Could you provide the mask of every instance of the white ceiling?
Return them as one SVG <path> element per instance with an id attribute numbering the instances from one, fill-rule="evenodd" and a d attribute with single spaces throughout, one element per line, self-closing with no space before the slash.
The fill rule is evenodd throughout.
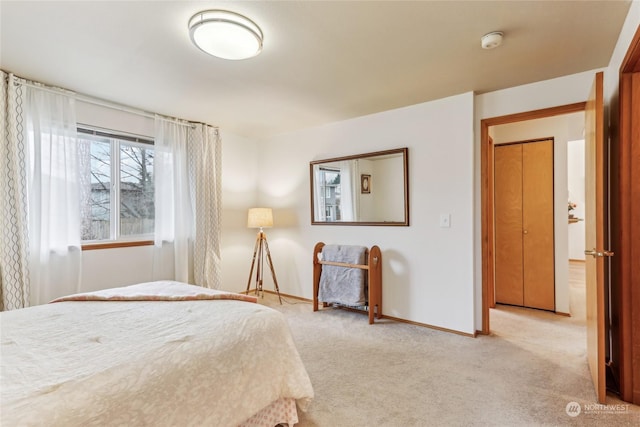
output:
<path id="1" fill-rule="evenodd" d="M 428 101 L 470 91 L 482 93 L 607 66 L 631 2 L 627 1 L 292 1 L 43 1 L 1 1 L 0 6 L 0 68 L 20 76 L 153 112 L 212 124 L 239 135 L 261 137 Z M 190 43 L 186 21 L 197 11 L 212 8 L 228 9 L 246 15 L 259 24 L 265 35 L 263 53 L 245 61 L 225 61 L 206 55 Z M 504 45 L 494 50 L 480 49 L 481 35 L 496 30 L 505 32 Z"/>

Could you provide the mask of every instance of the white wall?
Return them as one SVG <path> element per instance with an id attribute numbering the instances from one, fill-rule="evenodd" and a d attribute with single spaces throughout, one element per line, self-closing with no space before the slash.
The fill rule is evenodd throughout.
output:
<path id="1" fill-rule="evenodd" d="M 584 113 L 574 113 L 565 115 L 495 126 L 491 128 L 491 134 L 495 144 L 529 140 L 550 137 L 554 137 L 554 240 L 555 250 L 554 254 L 555 274 L 555 308 L 557 312 L 570 313 L 569 300 L 568 269 L 568 239 L 569 227 L 567 218 L 568 184 L 568 167 L 567 144 L 569 140 L 581 135 L 584 127 Z M 576 120 L 581 126 L 575 126 Z"/>
<path id="2" fill-rule="evenodd" d="M 312 299 L 312 250 L 317 241 L 336 244 L 380 245 L 383 256 L 383 312 L 388 315 L 467 333 L 474 333 L 473 303 L 473 94 L 468 93 L 445 99 L 303 130 L 259 141 L 260 157 L 259 203 L 274 208 L 274 228 L 267 232 L 281 292 Z M 411 227 L 310 225 L 309 161 L 396 148 L 409 147 L 409 170 L 411 215 Z M 439 228 L 440 213 L 451 213 L 451 228 Z M 268 280 L 265 286 L 268 290 L 272 285 Z"/>
<path id="3" fill-rule="evenodd" d="M 247 228 L 247 212 L 249 208 L 258 207 L 257 184 L 262 178 L 259 173 L 259 147 L 255 141 L 222 131 L 222 220 L 221 244 L 222 276 L 223 289 L 236 292 L 246 290 L 257 230 Z"/>
<path id="4" fill-rule="evenodd" d="M 154 119 L 143 115 L 135 114 L 81 101 L 76 101 L 76 119 L 79 124 L 84 124 L 111 130 L 119 131 L 149 137 L 153 137 L 154 133 Z"/>
<path id="5" fill-rule="evenodd" d="M 133 247 L 82 251 L 82 270 L 80 291 L 87 292 L 151 281 L 152 277 L 153 257 L 153 246 Z"/>

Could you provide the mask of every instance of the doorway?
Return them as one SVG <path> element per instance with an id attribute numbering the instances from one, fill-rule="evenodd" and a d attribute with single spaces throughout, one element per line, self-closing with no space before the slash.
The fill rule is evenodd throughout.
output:
<path id="1" fill-rule="evenodd" d="M 483 211 L 486 234 L 483 238 L 487 243 L 483 258 L 489 268 L 483 269 L 483 273 L 488 273 L 483 279 L 483 298 L 488 298 L 482 302 L 489 304 L 483 307 L 484 324 L 485 328 L 484 333 L 488 333 L 489 307 L 495 307 L 496 297 L 494 284 L 500 279 L 499 261 L 500 251 L 496 249 L 496 233 L 500 234 L 495 219 L 498 201 L 493 182 L 500 179 L 495 177 L 496 167 L 495 150 L 500 150 L 504 144 L 514 141 L 553 139 L 552 161 L 553 165 L 552 200 L 553 215 L 544 232 L 537 230 L 537 234 L 543 235 L 549 244 L 545 246 L 550 271 L 545 280 L 548 284 L 555 285 L 555 289 L 550 290 L 549 304 L 545 306 L 532 305 L 532 307 L 546 309 L 569 317 L 571 311 L 570 302 L 568 240 L 569 226 L 567 204 L 569 199 L 568 172 L 568 141 L 582 138 L 584 130 L 584 103 L 569 106 L 534 112 L 515 116 L 516 120 L 511 120 L 513 116 L 495 119 L 486 130 L 487 144 L 486 161 L 487 159 L 486 177 L 483 181 L 487 196 L 483 201 L 487 204 Z M 535 184 L 526 192 L 540 192 Z"/>
<path id="2" fill-rule="evenodd" d="M 491 333 L 511 340 L 515 343 L 534 341 L 552 355 L 568 355 L 577 352 L 585 354 L 587 347 L 584 338 L 586 331 L 586 319 L 585 278 L 584 269 L 571 268 L 569 261 L 569 228 L 574 226 L 569 217 L 568 204 L 571 200 L 568 181 L 569 157 L 569 142 L 583 137 L 585 122 L 585 114 L 582 104 L 564 109 L 553 109 L 550 116 L 544 111 L 533 119 L 531 114 L 521 120 L 499 122 L 487 127 L 487 158 L 491 165 L 487 180 L 483 182 L 484 188 L 490 190 L 490 200 L 487 204 L 488 209 L 483 211 L 488 217 L 487 223 L 492 225 L 491 234 L 487 236 L 488 246 L 492 259 L 490 273 L 493 279 L 489 282 L 490 298 L 489 307 L 482 307 L 486 311 L 487 321 L 491 320 L 495 325 Z M 505 179 L 499 175 L 500 148 L 512 141 L 551 140 L 553 147 L 553 224 L 548 232 L 552 245 L 546 252 L 552 252 L 551 263 L 551 278 L 547 277 L 546 282 L 555 282 L 556 288 L 552 290 L 556 300 L 551 299 L 548 311 L 500 304 L 498 283 L 500 274 L 499 260 L 501 248 L 498 217 L 499 201 L 499 180 Z M 582 200 L 580 210 L 575 206 L 574 211 L 584 211 Z M 539 192 L 535 185 L 529 192 Z M 514 201 L 514 196 L 510 195 L 509 200 Z M 563 356 L 553 362 L 559 363 Z M 513 329 L 512 325 L 518 325 L 517 330 Z"/>
<path id="3" fill-rule="evenodd" d="M 522 130 L 529 133 L 525 136 L 513 134 L 514 125 L 523 123 L 534 124 L 536 120 L 576 113 L 584 113 L 586 103 L 578 103 L 569 105 L 481 120 L 481 155 L 482 197 L 481 203 L 482 219 L 482 242 L 483 282 L 482 334 L 489 334 L 490 330 L 489 307 L 495 306 L 495 294 L 493 286 L 495 279 L 494 249 L 495 242 L 493 181 L 494 161 L 493 148 L 494 138 L 501 139 L 500 133 L 508 134 L 510 139 L 515 140 L 534 139 L 530 130 Z M 568 224 L 567 219 L 567 213 L 563 213 L 560 209 L 556 209 L 555 219 L 557 236 L 561 232 L 564 239 L 555 238 L 556 254 L 564 253 L 566 258 L 559 260 L 564 266 L 556 262 L 556 312 L 562 314 L 569 314 L 569 294 L 568 285 L 562 289 L 559 285 L 568 283 L 567 241 L 566 237 Z M 567 204 L 567 187 L 566 180 L 556 179 L 556 188 L 565 188 L 554 195 L 555 206 Z M 554 160 L 555 164 L 562 162 L 566 165 L 566 150 L 564 150 L 565 156 L 562 156 L 562 150 L 558 150 Z M 558 245 L 566 245 L 558 251 Z M 562 220 L 564 214 L 564 228 L 561 224 Z"/>

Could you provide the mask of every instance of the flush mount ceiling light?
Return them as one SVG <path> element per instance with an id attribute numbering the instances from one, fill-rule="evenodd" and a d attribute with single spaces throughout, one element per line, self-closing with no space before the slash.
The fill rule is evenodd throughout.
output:
<path id="1" fill-rule="evenodd" d="M 191 40 L 201 50 L 211 55 L 228 60 L 238 60 L 250 58 L 259 54 L 262 50 L 263 34 L 260 28 L 252 21 L 246 17 L 237 13 L 223 10 L 207 10 L 198 13 L 191 17 L 188 24 Z"/>
<path id="2" fill-rule="evenodd" d="M 503 36 L 502 32 L 497 31 L 493 32 L 483 35 L 481 39 L 481 45 L 483 49 L 492 49 L 499 46 L 502 42 Z"/>

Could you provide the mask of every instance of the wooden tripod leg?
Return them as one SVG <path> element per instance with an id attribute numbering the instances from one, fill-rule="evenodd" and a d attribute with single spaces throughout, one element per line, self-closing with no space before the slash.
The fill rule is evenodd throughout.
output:
<path id="1" fill-rule="evenodd" d="M 264 244 L 266 251 L 267 257 L 267 261 L 269 265 L 276 292 L 279 298 L 280 304 L 282 304 L 282 299 L 279 290 L 278 282 L 277 281 L 276 276 L 271 257 L 266 235 L 264 235 Z"/>
<path id="2" fill-rule="evenodd" d="M 257 261 L 256 276 L 256 294 L 264 297 L 263 286 L 263 276 L 264 254 L 264 234 L 261 230 L 260 235 L 260 243 L 258 249 Z"/>
<path id="3" fill-rule="evenodd" d="M 249 277 L 246 289 L 246 293 L 248 294 L 250 287 L 251 281 L 257 253 L 259 244 L 260 244 L 260 234 L 258 234 L 254 248 L 252 261 L 250 271 Z"/>

